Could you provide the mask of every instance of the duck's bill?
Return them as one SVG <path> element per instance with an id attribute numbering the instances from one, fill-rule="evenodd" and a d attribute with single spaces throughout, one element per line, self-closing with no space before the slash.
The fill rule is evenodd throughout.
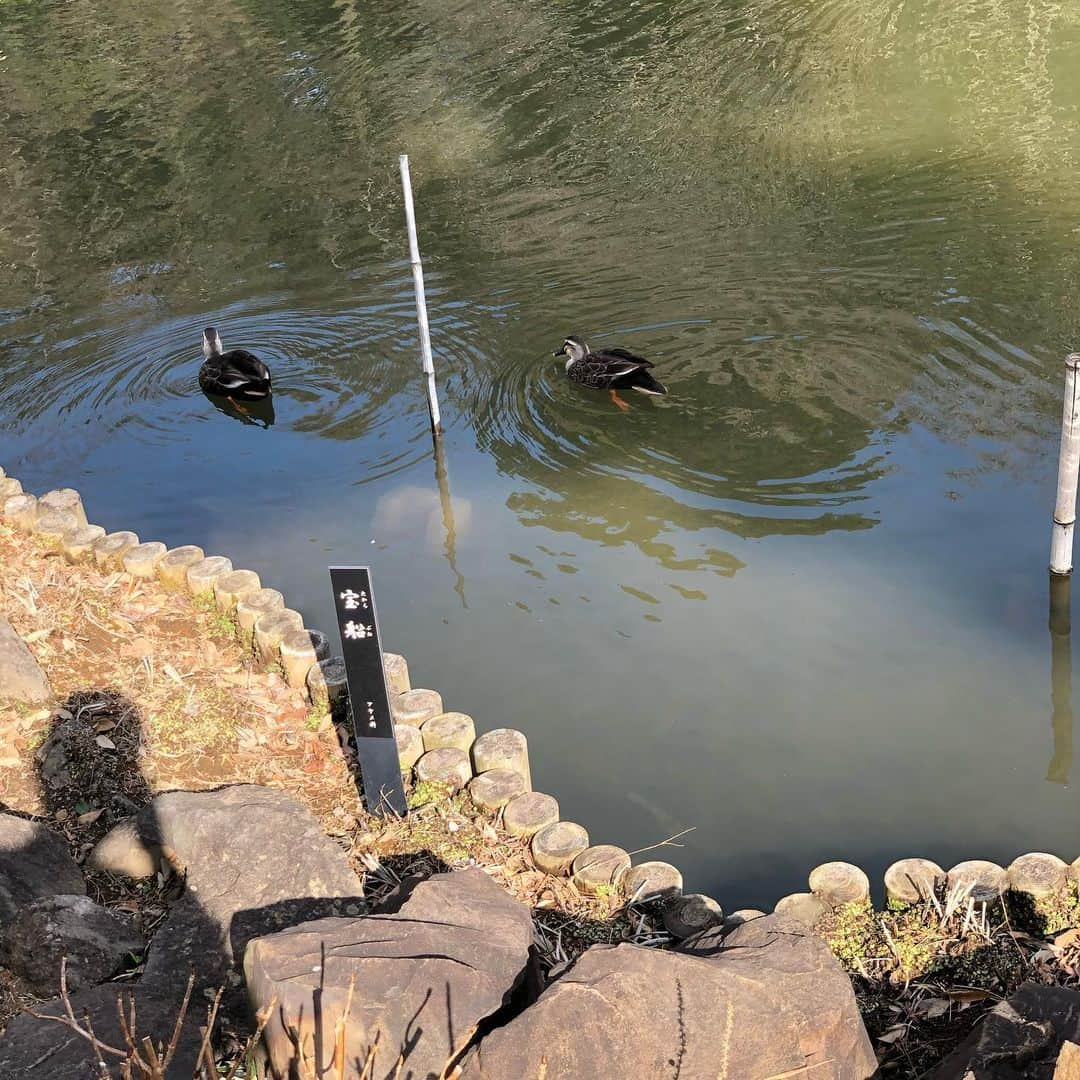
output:
<path id="1" fill-rule="evenodd" d="M 554 357 L 558 357 L 565 354 L 565 347 L 561 347 L 552 353 Z"/>

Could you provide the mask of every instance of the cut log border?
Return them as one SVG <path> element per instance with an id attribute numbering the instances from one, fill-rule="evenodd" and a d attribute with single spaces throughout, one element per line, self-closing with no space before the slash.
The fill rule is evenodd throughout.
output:
<path id="1" fill-rule="evenodd" d="M 682 894 L 682 876 L 673 865 L 646 859 L 630 866 L 627 852 L 603 845 L 588 850 L 602 854 L 612 870 L 601 879 L 574 860 L 589 847 L 586 830 L 560 817 L 555 798 L 532 790 L 526 736 L 505 727 L 477 735 L 467 714 L 444 712 L 439 693 L 412 687 L 406 658 L 397 654 L 383 653 L 392 705 L 408 718 L 398 723 L 400 767 L 408 779 L 441 774 L 451 753 L 454 783 L 469 791 L 474 802 L 527 843 L 534 866 L 538 834 L 553 835 L 578 830 L 585 841 L 558 869 L 587 891 L 612 890 L 634 904 L 658 899 L 671 909 L 669 924 L 679 923 L 672 905 Z M 10 494 L 2 516 L 10 526 L 29 535 L 38 544 L 62 550 L 69 563 L 94 562 L 101 568 L 156 582 L 165 591 L 183 591 L 233 617 L 247 595 L 277 600 L 252 571 L 235 571 L 227 558 L 204 557 L 201 549 L 188 545 L 166 551 L 127 532 L 105 533 L 100 526 L 86 524 L 79 495 L 69 488 L 36 498 L 0 467 L 0 478 Z M 902 859 L 887 869 L 884 882 L 886 902 L 896 907 L 912 902 L 931 885 L 967 889 L 975 902 L 992 903 L 1012 892 L 1045 902 L 1080 886 L 1080 857 L 1070 864 L 1050 853 L 1029 853 L 1018 856 L 1008 867 L 980 860 L 960 862 L 947 871 L 925 858 Z M 341 712 L 345 693 L 338 657 L 328 656 L 327 638 L 295 616 L 289 626 L 273 624 L 288 608 L 275 603 L 250 624 L 248 617 L 236 624 L 237 640 L 258 659 L 275 662 L 281 678 L 304 692 L 315 707 Z M 773 910 L 811 920 L 840 905 L 870 903 L 869 877 L 858 867 L 847 862 L 828 862 L 813 869 L 808 878 L 809 891 L 781 898 Z M 70 515 L 70 529 L 58 537 L 53 530 L 37 531 L 38 509 L 56 503 L 64 505 L 49 516 Z M 690 900 L 720 920 L 723 911 L 713 898 L 693 895 Z M 738 911 L 723 923 L 731 927 L 758 912 Z M 302 631 L 303 649 L 290 629 Z M 265 618 L 268 625 L 260 640 L 259 623 Z M 492 760 L 491 746 L 497 743 L 500 751 Z M 416 708 L 422 698 L 429 708 Z"/>
<path id="2" fill-rule="evenodd" d="M 305 623 L 277 592 L 263 587 L 260 574 L 234 567 L 230 560 L 189 544 L 167 549 L 164 544 L 143 543 L 134 532 L 111 532 L 87 523 L 80 496 L 71 488 L 48 493 L 39 499 L 24 491 L 19 481 L 0 470 L 5 495 L 24 500 L 4 515 L 9 525 L 32 536 L 37 543 L 61 548 L 70 563 L 88 562 L 148 583 L 154 581 L 163 591 L 187 593 L 203 609 L 216 609 L 233 620 L 238 642 L 259 663 L 273 664 L 282 680 L 305 693 L 314 707 L 341 714 L 347 702 L 341 658 L 329 654 L 329 639 Z M 511 835 L 521 838 L 535 866 L 535 834 L 546 829 L 581 827 L 560 820 L 557 800 L 533 789 L 526 736 L 516 729 L 502 727 L 477 734 L 471 716 L 446 710 L 437 691 L 412 687 L 406 658 L 397 654 L 383 653 L 396 726 L 401 770 L 407 779 L 456 786 Z M 602 847 L 611 875 L 599 874 L 594 868 L 575 866 L 573 855 L 560 870 L 584 892 L 610 891 L 638 904 L 657 899 L 669 903 L 682 892 L 682 876 L 674 866 L 645 858 L 637 875 L 629 866 L 631 856 L 617 848 Z M 54 506 L 71 514 L 70 528 L 58 535 L 35 528 L 43 513 Z M 254 602 L 249 609 L 243 605 L 249 596 Z"/>

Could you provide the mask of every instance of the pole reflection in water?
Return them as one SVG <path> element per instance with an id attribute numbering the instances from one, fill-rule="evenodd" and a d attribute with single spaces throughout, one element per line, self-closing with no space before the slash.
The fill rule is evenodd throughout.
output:
<path id="1" fill-rule="evenodd" d="M 444 531 L 444 549 L 447 561 L 456 579 L 454 589 L 460 600 L 463 608 L 468 608 L 465 594 L 464 579 L 457 566 L 456 557 L 456 530 L 443 442 L 444 441 L 436 436 L 433 440 L 433 453 L 435 465 L 435 476 L 439 493 Z"/>
<path id="2" fill-rule="evenodd" d="M 1051 643 L 1051 670 L 1053 755 L 1047 771 L 1047 781 L 1063 784 L 1068 783 L 1073 757 L 1072 665 L 1071 660 L 1071 578 L 1050 573 L 1050 604 L 1049 627 Z"/>

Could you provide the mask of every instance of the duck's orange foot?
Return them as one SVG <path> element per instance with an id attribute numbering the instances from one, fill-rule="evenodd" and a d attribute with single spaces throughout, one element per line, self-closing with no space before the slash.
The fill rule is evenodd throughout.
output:
<path id="1" fill-rule="evenodd" d="M 614 388 L 610 388 L 609 391 L 612 402 L 622 411 L 629 411 L 630 407 L 629 403 L 620 397 Z"/>
<path id="2" fill-rule="evenodd" d="M 236 400 L 230 396 L 226 398 L 239 412 L 246 416 L 250 416 L 250 412 Z"/>

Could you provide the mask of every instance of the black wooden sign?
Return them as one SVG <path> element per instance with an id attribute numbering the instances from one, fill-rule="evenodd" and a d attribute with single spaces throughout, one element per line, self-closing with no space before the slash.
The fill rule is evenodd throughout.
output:
<path id="1" fill-rule="evenodd" d="M 383 663 L 381 643 L 369 567 L 330 567 L 330 574 L 345 667 L 365 803 L 370 812 L 381 815 L 389 811 L 404 815 L 407 808 Z"/>

